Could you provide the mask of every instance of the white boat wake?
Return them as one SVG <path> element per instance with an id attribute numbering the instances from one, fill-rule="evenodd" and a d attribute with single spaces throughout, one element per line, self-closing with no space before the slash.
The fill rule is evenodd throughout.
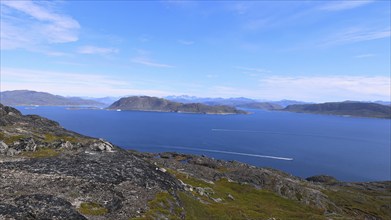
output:
<path id="1" fill-rule="evenodd" d="M 196 151 L 209 152 L 215 153 L 219 153 L 235 155 L 247 156 L 252 157 L 265 158 L 279 160 L 291 161 L 294 159 L 292 158 L 283 157 L 266 155 L 254 154 L 246 153 L 229 151 L 219 150 L 209 149 L 191 148 L 187 147 L 171 146 L 158 146 L 163 148 L 180 149 Z"/>

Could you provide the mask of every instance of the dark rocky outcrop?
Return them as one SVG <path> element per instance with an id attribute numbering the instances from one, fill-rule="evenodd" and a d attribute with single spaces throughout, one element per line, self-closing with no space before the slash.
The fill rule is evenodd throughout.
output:
<path id="1" fill-rule="evenodd" d="M 246 114 L 246 112 L 229 106 L 211 106 L 203 104 L 197 103 L 183 103 L 175 102 L 160 98 L 145 96 L 131 96 L 133 97 L 122 98 L 114 103 L 107 108 L 110 109 L 131 110 L 146 111 L 150 111 L 173 112 L 194 113 L 209 114 Z"/>
<path id="2" fill-rule="evenodd" d="M 338 183 L 338 180 L 335 178 L 331 176 L 325 175 L 318 175 L 316 176 L 312 176 L 305 179 L 308 181 L 322 183 L 331 184 Z"/>
<path id="3" fill-rule="evenodd" d="M 391 107 L 379 104 L 373 103 L 355 102 L 348 101 L 344 102 L 334 102 L 318 104 L 305 104 L 289 105 L 282 111 L 286 111 L 302 113 L 326 114 L 333 115 L 351 116 L 360 117 L 385 118 L 391 118 Z"/>

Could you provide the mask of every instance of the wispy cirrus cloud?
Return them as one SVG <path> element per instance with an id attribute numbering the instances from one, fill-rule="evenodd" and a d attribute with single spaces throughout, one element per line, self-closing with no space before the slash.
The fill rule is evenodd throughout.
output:
<path id="1" fill-rule="evenodd" d="M 376 54 L 368 53 L 366 54 L 360 54 L 353 57 L 357 58 L 367 58 L 376 56 Z"/>
<path id="2" fill-rule="evenodd" d="M 269 73 L 272 71 L 261 68 L 245 67 L 241 66 L 237 66 L 234 68 L 241 70 L 249 71 L 253 72 L 262 73 Z"/>
<path id="3" fill-rule="evenodd" d="M 119 50 L 116 48 L 104 47 L 100 47 L 88 45 L 80 47 L 77 50 L 78 53 L 83 54 L 88 54 L 103 55 L 107 55 L 111 54 L 118 53 Z"/>
<path id="4" fill-rule="evenodd" d="M 318 46 L 324 47 L 343 44 L 353 43 L 365 41 L 375 40 L 379 39 L 388 38 L 391 36 L 391 30 L 388 28 L 376 28 L 378 29 L 370 28 L 349 28 L 349 29 L 341 31 L 341 32 L 331 35 L 322 41 Z"/>
<path id="5" fill-rule="evenodd" d="M 338 11 L 351 9 L 363 6 L 368 4 L 374 2 L 374 0 L 345 0 L 343 1 L 332 1 L 325 4 L 320 7 L 319 8 L 319 9 L 329 11 Z"/>
<path id="6" fill-rule="evenodd" d="M 1 33 L 0 31 L 1 45 L 1 49 L 15 49 L 19 48 L 26 49 L 33 49 L 40 45 L 45 45 L 57 43 L 63 43 L 78 41 L 78 32 L 80 28 L 80 24 L 76 20 L 69 16 L 58 12 L 53 11 L 45 1 L 40 2 L 28 1 L 1 1 Z"/>
<path id="7" fill-rule="evenodd" d="M 178 43 L 182 44 L 183 45 L 192 45 L 196 43 L 193 41 L 180 39 L 179 41 L 178 39 Z"/>
<path id="8" fill-rule="evenodd" d="M 175 67 L 175 66 L 159 62 L 156 61 L 151 58 L 150 57 L 150 52 L 148 51 L 139 49 L 137 52 L 138 52 L 138 55 L 132 58 L 131 57 L 131 62 L 144 65 L 147 66 L 161 68 L 171 68 Z"/>
<path id="9" fill-rule="evenodd" d="M 169 64 L 159 63 L 150 59 L 146 57 L 135 57 L 130 60 L 134 63 L 140 64 L 152 67 L 169 68 L 175 67 Z"/>
<path id="10" fill-rule="evenodd" d="M 134 85 L 134 80 L 132 83 L 128 82 L 122 78 L 120 79 L 111 76 L 107 74 L 80 73 L 70 72 L 47 71 L 15 68 L 2 68 L 1 73 L 1 91 L 26 89 L 39 91 L 43 91 L 66 96 L 82 96 L 101 97 L 106 96 L 109 94 L 113 96 L 136 95 L 145 95 L 160 96 L 169 95 L 170 93 L 163 90 L 145 89 L 139 88 Z"/>
<path id="11" fill-rule="evenodd" d="M 257 99 L 274 100 L 289 99 L 306 101 L 319 102 L 342 101 L 348 100 L 365 101 L 390 100 L 391 96 L 391 78 L 386 76 L 356 76 L 350 75 L 310 76 L 284 76 L 272 75 L 258 78 L 258 85 L 247 87 L 236 85 L 219 85 L 213 86 L 203 91 L 205 95 L 211 94 L 215 97 L 237 97 L 242 96 Z"/>
<path id="12" fill-rule="evenodd" d="M 391 92 L 391 78 L 384 76 L 351 76 L 347 75 L 343 76 L 335 76 L 332 75 L 328 76 L 272 76 L 261 78 L 259 81 L 259 89 L 266 98 L 273 99 L 282 99 L 280 98 L 312 101 L 331 101 L 354 100 L 389 100 Z"/>

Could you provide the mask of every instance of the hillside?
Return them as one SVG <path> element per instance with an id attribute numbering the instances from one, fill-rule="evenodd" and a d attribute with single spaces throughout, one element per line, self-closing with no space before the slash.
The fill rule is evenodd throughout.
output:
<path id="1" fill-rule="evenodd" d="M 374 103 L 352 102 L 329 102 L 331 103 L 315 104 L 293 105 L 288 106 L 282 110 L 286 111 L 302 113 L 326 114 L 335 115 L 349 116 L 362 117 L 385 118 L 391 118 L 391 107 L 379 104 Z"/>
<path id="2" fill-rule="evenodd" d="M 278 110 L 283 108 L 282 106 L 277 104 L 266 102 L 254 102 L 252 103 L 245 104 L 239 105 L 237 105 L 237 107 L 246 108 L 254 109 L 271 110 Z"/>
<path id="3" fill-rule="evenodd" d="M 234 161 L 223 161 L 201 156 L 172 153 L 142 153 L 123 150 L 104 140 L 84 136 L 64 129 L 56 122 L 38 116 L 30 115 L 25 116 L 15 109 L 0 104 L 0 188 L 5 190 L 0 190 L 0 219 L 166 219 L 389 219 L 391 215 L 390 182 L 354 183 L 344 183 L 327 176 L 312 177 L 304 180 L 274 169 L 256 167 Z"/>
<path id="4" fill-rule="evenodd" d="M 150 111 L 173 112 L 194 113 L 209 114 L 246 114 L 246 111 L 237 110 L 236 108 L 228 106 L 211 106 L 203 104 L 197 103 L 183 103 L 175 102 L 160 98 L 145 96 L 133 96 L 131 97 L 122 98 L 114 103 L 107 108 L 110 109 L 131 110 L 146 111 Z"/>
<path id="5" fill-rule="evenodd" d="M 15 90 L 13 91 L 5 91 L 0 93 L 0 103 L 5 105 L 16 106 L 29 105 L 52 106 L 79 106 L 83 105 L 88 106 L 100 106 L 104 105 L 103 103 L 91 100 L 88 100 L 76 97 L 65 97 L 44 92 L 39 92 L 27 90 Z"/>

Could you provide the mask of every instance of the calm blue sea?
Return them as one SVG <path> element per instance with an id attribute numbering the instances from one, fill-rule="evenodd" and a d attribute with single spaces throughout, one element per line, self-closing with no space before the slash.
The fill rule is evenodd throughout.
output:
<path id="1" fill-rule="evenodd" d="M 90 136 L 103 138 L 123 148 L 149 152 L 156 152 L 173 151 L 194 154 L 205 155 L 220 159 L 241 161 L 258 166 L 270 167 L 282 170 L 297 176 L 304 177 L 321 174 L 331 175 L 340 180 L 349 181 L 366 181 L 391 180 L 390 173 L 391 120 L 381 119 L 356 118 L 283 112 L 259 111 L 250 110 L 255 114 L 245 115 L 210 115 L 127 111 L 87 110 L 68 110 L 63 107 L 38 107 L 34 109 L 23 107 L 17 108 L 25 114 L 37 114 L 59 122 L 65 128 Z"/>

